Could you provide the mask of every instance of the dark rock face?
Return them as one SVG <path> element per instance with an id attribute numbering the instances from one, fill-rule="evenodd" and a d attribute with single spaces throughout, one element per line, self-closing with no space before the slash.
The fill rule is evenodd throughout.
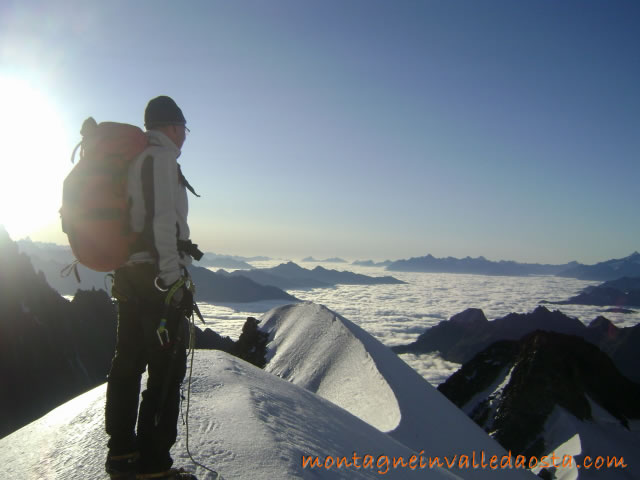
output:
<path id="1" fill-rule="evenodd" d="M 269 340 L 269 334 L 259 329 L 259 321 L 253 317 L 248 317 L 243 327 L 242 333 L 231 352 L 234 355 L 260 368 L 264 368 L 266 364 L 266 347 Z"/>
<path id="2" fill-rule="evenodd" d="M 212 349 L 224 351 L 230 353 L 236 343 L 229 337 L 223 337 L 216 332 L 209 328 L 202 330 L 196 326 L 195 331 L 195 349 Z"/>
<path id="3" fill-rule="evenodd" d="M 0 232 L 0 324 L 0 377 L 3 381 L 3 393 L 0 397 L 0 437 L 5 435 L 26 424 L 60 404 L 105 381 L 115 346 L 116 330 L 116 310 L 105 291 L 79 291 L 72 302 L 67 301 L 48 285 L 43 275 L 35 272 L 27 256 L 19 253 L 16 244 L 9 239 L 5 232 Z"/>
<path id="4" fill-rule="evenodd" d="M 196 339 L 195 348 L 202 349 L 212 349 L 221 350 L 238 357 L 260 368 L 264 367 L 266 363 L 266 346 L 268 342 L 268 334 L 258 329 L 259 321 L 253 317 L 248 317 L 244 325 L 239 339 L 235 343 L 230 337 L 223 337 L 208 328 L 203 331 L 198 328 L 195 331 Z"/>
<path id="5" fill-rule="evenodd" d="M 391 347 L 397 353 L 424 353 L 439 352 L 444 359 L 458 363 L 465 363 L 487 347 L 500 340 L 517 340 L 536 330 L 540 330 L 578 336 L 595 345 L 610 356 L 623 375 L 636 382 L 640 382 L 640 357 L 637 353 L 640 349 L 640 324 L 633 327 L 617 328 L 610 321 L 603 317 L 598 317 L 587 327 L 577 319 L 568 316 L 559 311 L 552 312 L 541 306 L 530 313 L 524 314 L 513 313 L 493 321 L 487 321 L 480 309 L 469 309 L 426 330 L 417 341 L 407 345 Z"/>
<path id="6" fill-rule="evenodd" d="M 640 418 L 640 384 L 631 381 L 620 373 L 610 358 L 595 346 L 578 337 L 549 332 L 536 331 L 517 341 L 499 341 L 478 354 L 445 382 L 437 388 L 459 407 L 465 409 L 473 419 L 507 449 L 527 456 L 544 454 L 547 447 L 543 434 L 544 424 L 556 405 L 562 407 L 581 420 L 592 420 L 591 409 L 587 396 L 619 420 L 622 425 L 628 428 L 628 420 Z M 471 406 L 470 401 L 475 398 L 476 403 Z"/>
<path id="7" fill-rule="evenodd" d="M 600 316 L 590 323 L 583 336 L 585 340 L 596 345 L 605 353 L 610 356 L 614 363 L 621 372 L 630 379 L 636 382 L 640 382 L 640 324 L 631 327 L 619 328 L 612 324 L 609 320 L 604 317 Z"/>

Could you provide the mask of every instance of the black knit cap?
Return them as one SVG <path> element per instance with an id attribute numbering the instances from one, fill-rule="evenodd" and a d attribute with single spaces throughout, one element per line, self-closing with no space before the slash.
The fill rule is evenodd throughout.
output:
<path id="1" fill-rule="evenodd" d="M 148 129 L 160 126 L 169 125 L 186 125 L 186 120 L 181 110 L 177 105 L 174 100 L 167 96 L 159 96 L 151 100 L 150 100 L 145 110 L 144 121 L 145 119 L 145 127 Z"/>

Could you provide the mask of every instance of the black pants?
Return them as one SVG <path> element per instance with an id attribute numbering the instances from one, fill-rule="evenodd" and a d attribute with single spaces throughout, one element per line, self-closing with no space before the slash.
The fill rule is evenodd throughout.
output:
<path id="1" fill-rule="evenodd" d="M 105 416 L 107 433 L 110 437 L 108 444 L 110 456 L 140 451 L 140 473 L 160 472 L 169 469 L 173 463 L 169 452 L 176 440 L 181 384 L 186 374 L 186 345 L 188 341 L 188 324 L 185 316 L 173 311 L 169 316 L 167 325 L 171 342 L 168 346 L 162 347 L 155 333 L 161 318 L 167 313 L 164 308 L 164 295 L 154 287 L 156 268 L 151 263 L 119 268 L 115 273 L 113 293 L 118 302 L 118 325 L 116 350 L 108 378 Z M 141 377 L 148 365 L 148 382 L 138 411 Z"/>

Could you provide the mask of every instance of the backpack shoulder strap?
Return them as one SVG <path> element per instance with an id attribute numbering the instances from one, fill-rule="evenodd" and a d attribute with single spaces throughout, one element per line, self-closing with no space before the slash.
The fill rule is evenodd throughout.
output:
<path id="1" fill-rule="evenodd" d="M 183 174 L 181 170 L 181 168 L 179 164 L 178 165 L 178 170 L 179 180 L 185 187 L 188 190 L 194 195 L 197 197 L 200 197 L 200 195 L 196 193 L 194 189 L 190 184 Z"/>

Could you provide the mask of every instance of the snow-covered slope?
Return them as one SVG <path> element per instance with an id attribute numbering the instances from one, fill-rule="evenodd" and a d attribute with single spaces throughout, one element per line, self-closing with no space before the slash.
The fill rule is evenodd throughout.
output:
<path id="1" fill-rule="evenodd" d="M 278 307 L 264 314 L 262 329 L 271 334 L 266 370 L 318 394 L 340 406 L 418 452 L 424 451 L 426 456 L 480 455 L 482 451 L 488 457 L 495 455 L 501 456 L 508 453 L 459 409 L 379 341 L 348 320 L 323 306 L 308 303 Z M 466 478 L 533 478 L 526 471 L 479 469 L 455 470 L 460 475 Z"/>
<path id="2" fill-rule="evenodd" d="M 193 375 L 189 421 L 189 447 L 196 460 L 218 470 L 229 480 L 288 479 L 354 479 L 377 478 L 388 468 L 387 478 L 456 478 L 445 470 L 394 468 L 377 460 L 379 455 L 402 456 L 408 461 L 414 452 L 389 436 L 379 431 L 335 405 L 304 389 L 276 377 L 225 353 L 214 351 L 197 351 Z M 0 479 L 80 480 L 106 478 L 103 469 L 106 440 L 104 419 L 105 384 L 59 407 L 40 419 L 0 440 Z M 353 458 L 354 452 L 360 457 L 358 463 L 362 468 L 302 468 L 302 455 L 319 456 L 322 462 L 329 456 Z M 177 465 L 190 466 L 186 450 L 185 427 L 181 425 L 179 440 L 172 452 Z M 364 455 L 373 455 L 376 459 L 371 468 L 364 468 Z M 201 480 L 212 477 L 203 468 L 194 469 Z"/>
<path id="3" fill-rule="evenodd" d="M 581 421 L 562 407 L 556 406 L 545 425 L 544 435 L 551 447 L 546 453 L 549 457 L 553 454 L 558 460 L 553 460 L 559 468 L 551 470 L 554 480 L 620 480 L 637 478 L 635 471 L 631 469 L 635 462 L 640 445 L 639 438 L 640 424 L 637 420 L 629 422 L 629 429 L 623 427 L 620 422 L 595 402 L 589 399 L 594 421 Z M 616 469 L 614 462 L 608 468 L 605 463 L 615 457 L 620 463 Z M 623 462 L 628 468 L 622 468 Z M 569 461 L 569 455 L 574 459 Z M 535 468 L 536 473 L 541 468 Z"/>

